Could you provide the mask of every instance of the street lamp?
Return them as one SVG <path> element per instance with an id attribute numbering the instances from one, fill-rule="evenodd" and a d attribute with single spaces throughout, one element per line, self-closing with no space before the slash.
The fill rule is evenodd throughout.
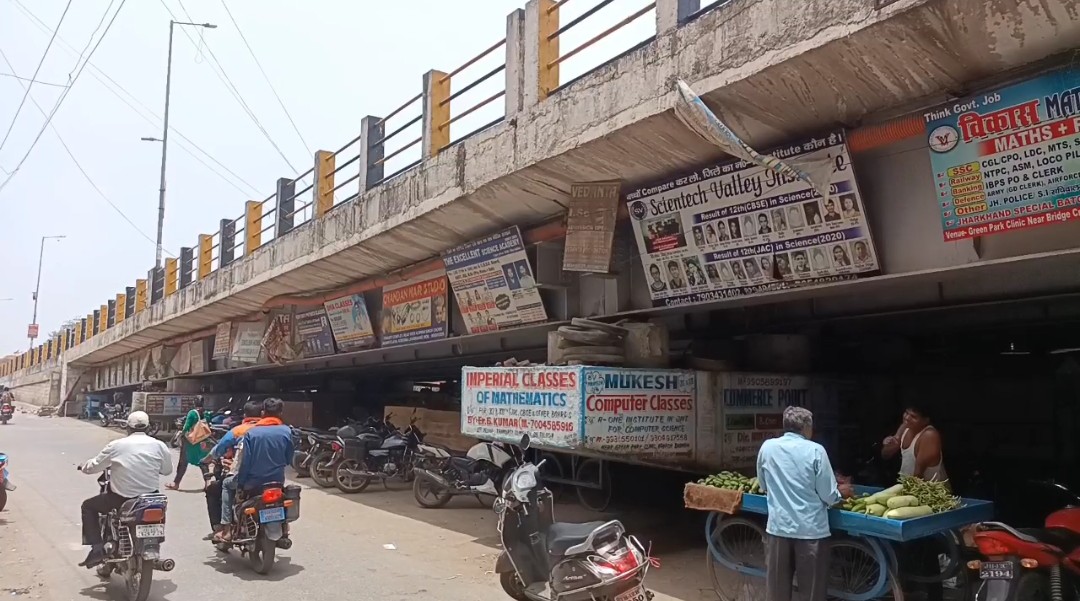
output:
<path id="1" fill-rule="evenodd" d="M 41 279 L 45 241 L 50 239 L 58 241 L 67 237 L 63 235 L 55 235 L 53 236 L 42 236 L 39 255 L 39 261 L 36 285 L 33 295 L 34 306 L 31 326 L 28 332 L 28 336 L 30 340 L 29 348 L 33 351 L 33 345 L 36 338 L 37 314 Z"/>
<path id="2" fill-rule="evenodd" d="M 171 68 L 174 27 L 178 25 L 200 27 L 212 30 L 218 26 L 208 23 L 181 22 L 170 19 L 169 32 L 169 40 L 165 100 L 163 120 L 163 132 L 160 140 L 143 138 L 146 141 L 160 141 L 162 145 L 158 213 L 156 244 L 156 255 L 155 268 L 162 268 L 162 252 L 164 215 L 165 209 L 166 169 L 167 141 L 169 126 L 169 112 L 171 85 Z"/>

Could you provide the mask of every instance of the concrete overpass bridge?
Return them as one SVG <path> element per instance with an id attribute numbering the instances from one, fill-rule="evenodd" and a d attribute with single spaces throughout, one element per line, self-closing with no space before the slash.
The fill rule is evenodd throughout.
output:
<path id="1" fill-rule="evenodd" d="M 537 351 L 551 326 L 576 315 L 646 314 L 671 319 L 673 329 L 693 327 L 692 307 L 659 308 L 650 300 L 639 252 L 624 220 L 615 235 L 615 266 L 606 277 L 562 271 L 564 223 L 574 183 L 621 180 L 624 195 L 641 185 L 721 159 L 721 152 L 685 127 L 673 114 L 675 81 L 683 79 L 744 139 L 760 150 L 821 132 L 845 129 L 881 263 L 877 277 L 795 288 L 709 303 L 697 309 L 752 311 L 764 306 L 784 306 L 790 317 L 977 301 L 992 297 L 1066 290 L 1077 284 L 1075 270 L 1054 268 L 1075 263 L 1077 229 L 1070 224 L 1027 234 L 943 241 L 922 110 L 1056 67 L 1080 36 L 1080 8 L 1077 1 L 1023 2 L 1000 0 L 731 0 L 704 4 L 698 0 L 657 0 L 625 14 L 609 31 L 642 18 L 655 23 L 655 36 L 572 81 L 560 80 L 560 63 L 580 50 L 558 43 L 574 27 L 595 17 L 611 0 L 532 0 L 506 18 L 506 37 L 458 69 L 425 73 L 421 92 L 387 115 L 363 117 L 337 150 L 319 151 L 307 173 L 279 179 L 267 199 L 249 201 L 241 217 L 222 219 L 219 231 L 202 234 L 176 258 L 111 299 L 87 299 L 88 316 L 78 327 L 3 365 L 4 381 L 37 402 L 56 401 L 77 390 L 109 390 L 152 378 L 175 378 L 267 368 L 303 370 L 334 365 L 386 365 L 505 350 Z M 330 299 L 364 293 L 377 323 L 382 301 L 373 292 L 444 269 L 440 253 L 510 226 L 520 226 L 547 312 L 541 324 L 478 334 L 453 310 L 447 339 L 285 361 L 211 359 L 210 341 L 223 323 L 265 322 L 275 311 L 296 314 Z M 452 124 L 484 106 L 504 106 L 503 117 L 475 132 L 453 138 Z M 422 159 L 392 174 L 384 167 L 401 152 L 419 146 Z M 498 88 L 491 96 L 461 104 L 467 93 L 483 82 Z M 572 2 L 596 4 L 573 19 L 561 18 Z M 474 74 L 481 58 L 501 63 L 487 73 Z M 408 141 L 398 133 L 418 123 L 423 135 Z M 181 370 L 169 365 L 181 351 L 188 357 Z"/>

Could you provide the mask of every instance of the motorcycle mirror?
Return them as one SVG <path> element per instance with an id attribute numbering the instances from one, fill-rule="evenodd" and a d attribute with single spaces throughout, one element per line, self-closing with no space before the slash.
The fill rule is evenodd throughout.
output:
<path id="1" fill-rule="evenodd" d="M 519 446 L 522 450 L 529 450 L 531 443 L 531 439 L 527 433 L 522 436 L 520 441 Z"/>

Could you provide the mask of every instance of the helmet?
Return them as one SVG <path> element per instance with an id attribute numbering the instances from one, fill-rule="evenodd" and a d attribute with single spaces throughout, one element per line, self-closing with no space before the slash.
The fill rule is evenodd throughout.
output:
<path id="1" fill-rule="evenodd" d="M 133 429 L 146 429 L 149 425 L 150 422 L 148 414 L 142 411 L 135 411 L 130 413 L 127 419 L 127 427 Z"/>

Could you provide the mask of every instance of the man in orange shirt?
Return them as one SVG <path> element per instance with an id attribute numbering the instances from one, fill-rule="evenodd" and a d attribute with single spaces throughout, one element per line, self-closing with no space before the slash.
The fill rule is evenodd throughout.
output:
<path id="1" fill-rule="evenodd" d="M 224 480 L 229 474 L 236 444 L 261 418 L 262 407 L 261 403 L 254 401 L 248 401 L 244 407 L 244 417 L 241 423 L 230 430 L 212 450 L 207 458 L 218 461 L 218 466 L 215 470 L 216 481 L 209 485 L 205 491 L 208 514 L 213 532 L 203 539 L 210 540 L 215 532 L 220 528 L 222 504 L 222 485 Z"/>

